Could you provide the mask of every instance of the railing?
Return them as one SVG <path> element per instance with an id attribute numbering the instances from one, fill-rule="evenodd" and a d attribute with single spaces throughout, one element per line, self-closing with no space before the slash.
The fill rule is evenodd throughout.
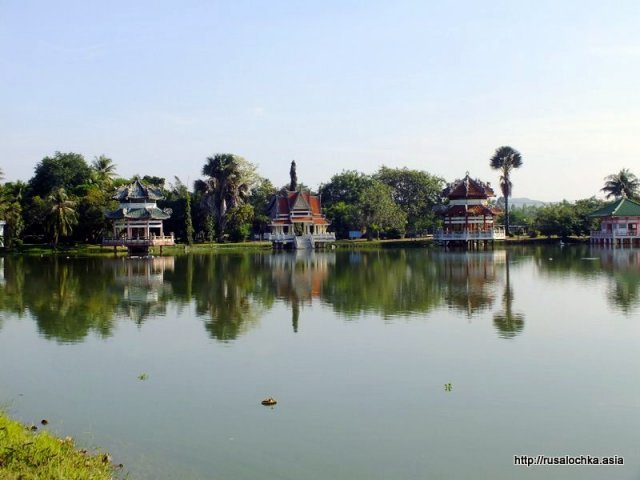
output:
<path id="1" fill-rule="evenodd" d="M 175 238 L 173 234 L 169 235 L 152 235 L 149 237 L 131 237 L 103 238 L 102 244 L 106 246 L 160 246 L 175 245 Z"/>
<path id="2" fill-rule="evenodd" d="M 599 230 L 597 231 L 591 231 L 590 237 L 596 239 L 602 239 L 625 238 L 640 238 L 640 234 L 636 230 L 610 231 L 603 231 Z"/>
<path id="3" fill-rule="evenodd" d="M 500 228 L 496 228 L 492 229 L 475 231 L 466 230 L 458 231 L 448 231 L 440 230 L 435 233 L 434 239 L 439 241 L 462 240 L 462 241 L 475 240 L 502 240 L 506 238 L 504 229 Z"/>
<path id="4" fill-rule="evenodd" d="M 336 240 L 335 233 L 310 234 L 306 234 L 299 236 L 294 235 L 296 234 L 270 234 L 266 233 L 263 238 L 268 241 L 277 242 L 292 242 L 296 241 L 296 238 L 312 238 L 314 242 L 321 242 L 334 241 Z"/>

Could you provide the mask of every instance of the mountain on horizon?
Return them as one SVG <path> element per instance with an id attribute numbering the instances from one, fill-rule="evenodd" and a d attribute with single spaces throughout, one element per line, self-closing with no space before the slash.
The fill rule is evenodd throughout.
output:
<path id="1" fill-rule="evenodd" d="M 509 205 L 513 207 L 517 207 L 530 206 L 539 207 L 543 206 L 548 202 L 545 202 L 525 197 L 513 197 L 509 199 Z M 499 197 L 497 200 L 497 204 L 504 207 L 504 197 Z"/>

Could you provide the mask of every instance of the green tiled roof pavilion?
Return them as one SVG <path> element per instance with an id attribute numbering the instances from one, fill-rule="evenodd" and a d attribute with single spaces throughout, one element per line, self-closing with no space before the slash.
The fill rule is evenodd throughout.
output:
<path id="1" fill-rule="evenodd" d="M 624 197 L 603 207 L 588 215 L 591 217 L 629 217 L 640 216 L 640 202 Z"/>

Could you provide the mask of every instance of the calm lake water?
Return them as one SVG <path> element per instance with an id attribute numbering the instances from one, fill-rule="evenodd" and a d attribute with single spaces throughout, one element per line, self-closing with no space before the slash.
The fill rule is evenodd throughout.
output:
<path id="1" fill-rule="evenodd" d="M 132 479 L 390 479 L 636 479 L 640 477 L 640 250 L 609 250 L 574 246 L 521 248 L 467 253 L 431 249 L 293 254 L 211 255 L 134 259 L 3 258 L 0 262 L 0 402 L 14 417 L 30 424 L 49 419 L 48 429 L 63 436 L 72 435 L 82 446 L 99 446 L 111 452 Z M 513 466 L 514 455 L 622 455 L 625 466 Z M 280 402 L 274 407 L 264 407 L 259 402 L 270 395 Z"/>

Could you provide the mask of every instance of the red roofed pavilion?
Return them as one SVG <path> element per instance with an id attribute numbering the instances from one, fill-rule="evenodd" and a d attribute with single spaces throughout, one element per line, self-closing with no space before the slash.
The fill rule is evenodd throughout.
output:
<path id="1" fill-rule="evenodd" d="M 320 196 L 312 194 L 309 192 L 287 191 L 285 193 L 274 196 L 268 209 L 271 220 L 270 227 L 272 233 L 268 236 L 275 248 L 312 248 L 322 246 L 335 241 L 335 234 L 327 231 L 329 223 L 322 213 Z"/>
<path id="2" fill-rule="evenodd" d="M 444 221 L 443 229 L 436 232 L 435 239 L 447 243 L 453 242 L 466 243 L 485 242 L 505 239 L 504 228 L 494 225 L 494 219 L 499 211 L 490 205 L 488 199 L 495 195 L 489 184 L 476 179 L 472 179 L 467 172 L 463 179 L 454 181 L 442 192 L 449 198 L 449 203 L 440 213 Z"/>

